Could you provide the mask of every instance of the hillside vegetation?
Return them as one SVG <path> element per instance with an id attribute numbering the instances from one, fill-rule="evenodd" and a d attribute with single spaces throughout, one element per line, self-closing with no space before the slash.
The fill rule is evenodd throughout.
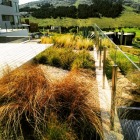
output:
<path id="1" fill-rule="evenodd" d="M 91 4 L 92 0 L 60 0 L 62 1 L 58 0 L 60 1 L 56 0 L 39 0 L 37 1 L 31 2 L 24 4 L 20 5 L 20 8 L 29 7 L 38 7 L 36 6 L 41 5 L 47 3 L 54 5 L 55 7 L 60 6 L 70 6 L 80 4 Z"/>
<path id="2" fill-rule="evenodd" d="M 33 22 L 38 23 L 39 26 L 48 26 L 52 25 L 57 26 L 61 26 L 65 27 L 76 26 L 82 27 L 83 26 L 92 26 L 96 23 L 100 28 L 110 28 L 127 27 L 140 27 L 140 15 L 137 13 L 133 12 L 133 9 L 129 7 L 125 7 L 125 9 L 121 15 L 120 17 L 116 18 L 108 18 L 104 17 L 100 18 L 95 18 L 81 19 L 65 18 L 59 19 L 61 18 L 53 19 L 54 18 L 38 19 L 33 17 L 29 17 L 30 22 Z M 26 20 L 24 19 L 26 18 L 22 18 L 22 21 Z"/>
<path id="3" fill-rule="evenodd" d="M 113 1 L 105 0 L 107 1 L 102 0 L 96 1 L 97 0 L 93 0 L 93 3 L 88 2 L 87 4 L 83 4 L 79 3 L 82 1 L 78 0 L 74 5 L 69 6 L 63 5 L 65 4 L 61 4 L 58 6 L 54 5 L 54 3 L 50 3 L 38 4 L 38 8 L 31 8 L 28 6 L 19 10 L 22 12 L 31 12 L 33 17 L 38 18 L 55 18 L 60 17 L 60 18 L 64 17 L 75 18 L 85 19 L 91 17 L 110 17 L 114 18 L 119 16 L 122 13 L 123 9 L 122 2 L 118 1 Z M 65 2 L 63 1 L 59 1 L 63 3 Z M 84 3 L 84 1 L 81 2 Z M 77 6 L 74 6 L 75 5 Z"/>

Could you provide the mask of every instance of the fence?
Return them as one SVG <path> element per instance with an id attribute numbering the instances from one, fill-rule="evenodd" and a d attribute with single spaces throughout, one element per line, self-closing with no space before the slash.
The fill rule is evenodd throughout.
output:
<path id="1" fill-rule="evenodd" d="M 140 56 L 139 58 L 140 52 L 140 48 L 139 50 L 135 49 L 135 55 L 130 52 L 133 51 L 133 46 L 132 48 L 127 46 L 116 45 L 114 42 L 119 42 L 118 38 L 110 38 L 96 25 L 94 25 L 94 32 L 96 45 L 97 55 L 98 56 L 100 61 L 99 64 L 99 69 L 101 69 L 101 65 L 103 61 L 103 77 L 104 77 L 106 73 L 108 79 L 112 79 L 111 85 L 112 89 L 111 109 L 110 116 L 110 122 L 111 126 L 110 127 L 112 131 L 114 128 L 115 120 L 114 122 L 115 116 L 115 108 L 118 112 L 124 136 L 124 139 L 131 140 L 134 138 L 130 138 L 130 133 L 131 130 L 130 128 L 128 132 L 127 130 L 126 132 L 126 128 L 133 123 L 140 124 L 140 120 L 137 118 L 135 122 L 131 122 L 134 120 L 132 119 L 126 121 L 122 121 L 130 118 L 128 117 L 132 115 L 131 111 L 133 110 L 133 106 L 139 110 L 140 105 L 140 101 L 138 93 L 140 93 Z M 134 127 L 135 128 L 129 127 L 137 131 L 132 131 L 131 133 L 134 132 L 135 134 L 131 135 L 136 137 L 139 136 L 139 131 L 140 125 L 134 125 Z M 104 78 L 103 79 L 103 88 L 105 88 L 104 83 Z M 121 109 L 125 107 L 130 109 L 123 109 Z M 127 52 L 125 52 L 121 50 L 125 50 Z M 125 127 L 126 125 L 127 123 L 127 127 Z"/>

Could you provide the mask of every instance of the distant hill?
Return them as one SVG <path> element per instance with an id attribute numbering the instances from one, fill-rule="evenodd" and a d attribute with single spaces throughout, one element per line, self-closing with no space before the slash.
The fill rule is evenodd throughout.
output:
<path id="1" fill-rule="evenodd" d="M 62 6 L 69 6 L 82 4 L 86 4 L 90 5 L 92 2 L 92 0 L 38 0 L 40 1 L 31 2 L 24 4 L 23 4 L 18 7 L 22 8 L 27 7 L 32 7 L 30 8 L 35 7 L 36 8 L 40 6 L 38 5 L 45 5 L 43 4 L 48 3 L 54 5 L 55 7 Z"/>

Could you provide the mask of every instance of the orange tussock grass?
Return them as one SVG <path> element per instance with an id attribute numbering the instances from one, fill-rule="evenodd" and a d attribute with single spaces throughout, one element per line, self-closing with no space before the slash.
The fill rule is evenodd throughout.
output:
<path id="1" fill-rule="evenodd" d="M 93 92 L 93 90 L 95 90 L 93 86 L 91 75 L 89 77 L 89 74 L 84 74 L 83 76 L 83 72 L 80 72 L 76 70 L 71 72 L 70 72 L 68 76 L 61 81 L 60 83 L 56 83 L 54 92 L 55 100 L 55 104 L 57 112 L 59 118 L 68 122 L 77 134 L 79 139 L 89 139 L 95 139 L 99 136 L 98 135 L 102 138 L 102 127 L 100 117 L 100 109 L 98 99 L 98 93 L 97 91 Z"/>
<path id="2" fill-rule="evenodd" d="M 49 77 L 45 76 L 41 69 L 39 67 L 31 66 L 26 66 L 16 70 L 4 76 L 0 81 L 0 123 L 2 134 L 3 139 L 12 139 L 18 139 L 20 136 L 23 139 L 43 139 L 43 138 L 48 127 L 48 123 L 49 117 L 53 112 L 61 123 L 67 122 L 68 124 L 76 134 L 79 139 L 87 140 L 87 138 L 92 139 L 97 139 L 98 135 L 102 137 L 102 129 L 100 117 L 100 112 L 99 105 L 97 105 L 98 96 L 97 92 L 92 93 L 93 89 L 93 83 L 91 83 L 90 79 L 87 74 L 86 77 L 80 73 L 76 71 L 71 72 L 67 77 L 58 82 L 50 83 Z"/>
<path id="3" fill-rule="evenodd" d="M 40 117 L 42 114 L 41 110 L 45 101 L 45 98 L 47 98 L 48 94 L 47 95 L 50 84 L 50 81 L 46 79 L 41 69 L 38 68 L 33 66 L 26 66 L 24 67 L 16 70 L 12 72 L 5 75 L 0 81 L 0 122 L 2 127 L 3 125 L 3 131 L 4 129 L 3 135 L 7 138 L 5 139 L 10 139 L 11 135 L 12 135 L 16 138 L 19 132 L 19 135 L 23 135 L 24 131 L 26 131 L 23 125 L 28 125 L 32 128 L 33 126 L 37 132 L 39 128 L 37 127 L 39 123 L 42 124 L 43 122 L 42 117 Z M 13 134 L 10 133 L 13 132 Z"/>

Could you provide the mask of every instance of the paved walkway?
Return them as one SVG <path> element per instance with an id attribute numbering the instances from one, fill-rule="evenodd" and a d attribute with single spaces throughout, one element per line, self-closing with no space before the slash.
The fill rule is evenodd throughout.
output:
<path id="1" fill-rule="evenodd" d="M 99 98 L 101 111 L 102 124 L 103 126 L 104 140 L 123 140 L 123 137 L 121 133 L 117 133 L 122 130 L 119 129 L 121 129 L 119 121 L 117 115 L 115 117 L 115 127 L 114 131 L 111 131 L 110 128 L 110 118 L 111 102 L 111 90 L 106 77 L 105 78 L 105 87 L 103 90 L 103 70 L 102 65 L 100 70 L 99 68 L 99 59 L 97 58 L 97 54 L 96 47 L 92 53 L 93 58 L 94 57 L 96 69 L 96 77 L 98 85 Z"/>
<path id="2" fill-rule="evenodd" d="M 3 70 L 7 69 L 7 67 L 11 67 L 9 68 L 12 69 L 12 70 L 18 67 L 19 67 L 25 63 L 29 61 L 33 58 L 38 54 L 40 53 L 49 47 L 53 45 L 51 44 L 47 44 L 49 45 L 44 44 L 26 43 L 23 44 L 19 43 L 21 44 L 13 43 L 0 43 L 0 77 L 2 76 Z"/>

